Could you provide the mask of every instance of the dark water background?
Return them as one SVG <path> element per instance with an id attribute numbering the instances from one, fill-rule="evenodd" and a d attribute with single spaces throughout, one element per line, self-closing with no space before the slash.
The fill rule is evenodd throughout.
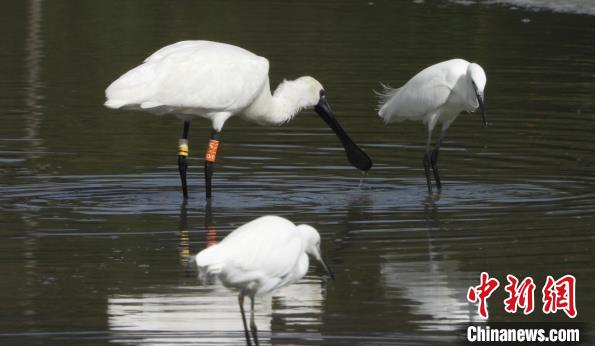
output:
<path id="1" fill-rule="evenodd" d="M 479 320 L 475 306 L 465 302 L 467 287 L 478 284 L 480 272 L 487 271 L 502 283 L 490 301 L 490 321 L 569 321 L 564 314 L 542 315 L 540 291 L 546 276 L 576 275 L 577 319 L 592 329 L 594 312 L 595 106 L 595 17 L 466 2 L 354 1 L 247 2 L 233 1 L 5 1 L 0 12 L 0 210 L 0 344 L 92 345 L 109 343 L 144 344 L 236 344 L 244 341 L 235 294 L 214 285 L 200 285 L 188 257 L 247 221 L 261 215 L 276 214 L 317 227 L 323 236 L 323 249 L 336 272 L 337 280 L 326 284 L 314 267 L 301 282 L 257 302 L 257 322 L 263 344 L 454 344 L 459 324 Z M 190 126 L 190 201 L 182 206 L 175 157 L 181 124 L 177 119 L 103 108 L 105 86 L 161 46 L 184 39 L 210 39 L 239 45 L 270 59 L 272 88 L 285 78 L 313 75 L 325 85 L 330 102 L 348 133 L 374 158 L 375 166 L 366 177 L 348 165 L 336 138 L 313 112 L 304 112 L 285 126 L 265 128 L 232 118 L 226 125 L 215 178 L 213 210 L 207 219 L 202 178 L 202 157 L 211 125 L 199 119 Z M 486 103 L 490 127 L 482 129 L 479 115 L 463 115 L 451 126 L 441 153 L 442 195 L 428 199 L 421 162 L 426 132 L 422 125 L 410 122 L 386 126 L 375 115 L 374 90 L 380 81 L 398 86 L 423 67 L 456 56 L 480 63 L 487 73 Z M 506 314 L 502 306 L 506 274 L 533 277 L 537 283 L 535 312 L 529 316 Z"/>

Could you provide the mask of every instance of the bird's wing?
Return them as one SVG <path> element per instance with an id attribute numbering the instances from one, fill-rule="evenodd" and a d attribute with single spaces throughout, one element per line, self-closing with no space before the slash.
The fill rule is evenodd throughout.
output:
<path id="1" fill-rule="evenodd" d="M 268 60 L 236 46 L 206 41 L 184 41 L 162 48 L 146 59 L 144 63 L 129 71 L 111 84 L 106 90 L 107 106 L 117 108 L 127 105 L 139 105 L 143 108 L 150 108 L 162 106 L 181 108 L 191 108 L 207 110 L 211 112 L 236 111 L 248 106 L 263 88 L 267 87 L 269 65 Z"/>
<path id="2" fill-rule="evenodd" d="M 409 119 L 414 120 L 420 120 L 428 114 L 435 111 L 446 103 L 458 78 L 459 72 L 465 61 L 460 59 L 454 59 L 428 67 L 417 74 L 399 89 L 385 90 L 381 95 L 381 101 L 385 101 L 379 111 L 379 115 L 387 122 Z"/>
<path id="3" fill-rule="evenodd" d="M 258 290 L 262 292 L 266 292 L 289 283 L 300 278 L 297 278 L 294 272 L 300 258 L 304 253 L 303 242 L 297 237 L 290 237 L 292 238 L 277 239 L 268 243 L 262 243 L 257 247 L 245 246 L 234 256 L 228 259 L 222 271 L 222 281 L 229 282 L 232 286 L 244 284 L 251 281 L 257 281 L 259 286 Z"/>
<path id="4" fill-rule="evenodd" d="M 168 56 L 177 52 L 183 52 L 196 49 L 197 47 L 208 45 L 214 42 L 198 40 L 200 41 L 181 41 L 161 48 L 152 54 L 143 61 L 146 62 L 152 62 L 159 61 L 163 59 Z"/>
<path id="5" fill-rule="evenodd" d="M 222 281 L 226 281 L 232 285 L 254 280 L 270 280 L 275 278 L 283 282 L 289 278 L 293 278 L 292 273 L 304 251 L 304 244 L 294 224 L 283 218 L 272 216 L 266 216 L 255 220 L 242 226 L 231 233 L 220 243 L 203 251 L 197 255 L 196 260 L 198 267 L 207 266 L 215 269 L 210 271 L 213 274 L 223 275 Z"/>

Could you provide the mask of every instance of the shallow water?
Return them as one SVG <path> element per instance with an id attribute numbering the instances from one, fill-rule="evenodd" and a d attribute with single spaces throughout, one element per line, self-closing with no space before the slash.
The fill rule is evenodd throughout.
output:
<path id="1" fill-rule="evenodd" d="M 338 278 L 329 283 L 314 266 L 301 282 L 257 301 L 256 318 L 262 344 L 392 344 L 415 345 L 456 343 L 460 324 L 479 320 L 476 307 L 466 302 L 466 290 L 479 282 L 479 272 L 486 271 L 504 282 L 505 275 L 532 276 L 540 289 L 547 275 L 575 274 L 578 319 L 592 329 L 594 298 L 594 254 L 595 171 L 593 129 L 595 121 L 595 16 L 472 2 L 425 1 L 420 3 L 379 1 L 274 3 L 254 2 L 61 1 L 9 1 L 3 14 L 0 59 L 0 250 L 1 344 L 242 344 L 243 334 L 235 295 L 213 283 L 199 283 L 189 257 L 258 215 L 275 214 L 315 226 L 323 235 L 323 249 Z M 176 164 L 176 143 L 182 129 L 178 119 L 127 111 L 112 111 L 103 107 L 103 90 L 114 79 L 163 45 L 191 37 L 236 43 L 270 59 L 272 88 L 283 79 L 309 74 L 321 81 L 343 127 L 374 158 L 374 168 L 365 176 L 349 166 L 337 139 L 313 112 L 304 112 L 284 127 L 262 127 L 232 118 L 225 127 L 214 179 L 214 198 L 211 211 L 204 205 L 201 158 L 210 130 L 206 121 L 193 121 L 190 131 L 190 201 L 182 203 Z M 482 129 L 479 115 L 461 115 L 448 132 L 440 159 L 443 192 L 428 198 L 421 161 L 427 133 L 421 125 L 407 122 L 386 126 L 375 116 L 373 90 L 380 80 L 396 87 L 426 65 L 457 56 L 479 62 L 487 72 L 486 103 L 489 127 Z M 490 321 L 570 321 L 562 314 L 509 315 L 502 309 L 503 289 L 490 298 Z"/>

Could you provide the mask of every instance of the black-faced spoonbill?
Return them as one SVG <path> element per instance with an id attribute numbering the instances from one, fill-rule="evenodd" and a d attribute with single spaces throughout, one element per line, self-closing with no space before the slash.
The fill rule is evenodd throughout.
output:
<path id="1" fill-rule="evenodd" d="M 239 304 L 242 317 L 247 344 L 251 344 L 243 306 L 244 297 L 248 296 L 251 300 L 251 308 L 250 329 L 255 342 L 258 346 L 257 329 L 254 320 L 254 301 L 255 295 L 265 294 L 298 281 L 306 274 L 309 266 L 308 254 L 318 260 L 333 280 L 334 276 L 321 256 L 320 245 L 321 239 L 318 231 L 308 225 L 296 225 L 284 218 L 276 216 L 263 216 L 243 225 L 232 232 L 218 244 L 210 246 L 197 254 L 195 260 L 201 276 L 216 276 L 224 286 L 239 291 Z"/>
<path id="2" fill-rule="evenodd" d="M 187 140 L 190 121 L 195 115 L 211 120 L 213 129 L 205 156 L 205 186 L 207 200 L 211 198 L 211 180 L 222 128 L 228 118 L 238 115 L 249 121 L 264 124 L 280 125 L 290 120 L 304 108 L 313 108 L 337 135 L 342 143 L 351 164 L 361 170 L 366 171 L 372 167 L 372 160 L 349 137 L 336 120 L 325 96 L 325 91 L 318 81 L 309 76 L 282 82 L 272 95 L 269 84 L 269 64 L 268 60 L 239 47 L 222 43 L 206 41 L 183 41 L 162 48 L 147 58 L 144 63 L 127 72 L 111 84 L 106 90 L 106 106 L 115 109 L 123 107 L 149 111 L 160 114 L 174 113 L 184 120 L 183 135 L 179 142 L 178 163 L 184 198 L 188 197 L 186 181 L 188 146 Z"/>
<path id="3" fill-rule="evenodd" d="M 447 129 L 462 111 L 472 112 L 477 109 L 481 112 L 483 127 L 487 126 L 484 104 L 484 90 L 486 83 L 486 76 L 481 66 L 461 59 L 452 59 L 428 67 L 417 74 L 400 88 L 396 89 L 385 87 L 383 92 L 379 93 L 380 101 L 378 115 L 387 123 L 409 120 L 421 121 L 427 125 L 428 131 L 426 150 L 423 161 L 428 190 L 432 194 L 432 189 L 430 177 L 430 166 L 433 172 L 437 188 L 441 190 L 441 184 L 437 164 L 439 150 Z M 439 122 L 442 126 L 440 136 L 433 150 L 431 150 L 432 134 L 434 128 Z"/>

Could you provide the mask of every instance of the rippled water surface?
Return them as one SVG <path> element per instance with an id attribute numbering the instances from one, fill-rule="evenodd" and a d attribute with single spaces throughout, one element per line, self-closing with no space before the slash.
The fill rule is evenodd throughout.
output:
<path id="1" fill-rule="evenodd" d="M 314 266 L 302 281 L 256 301 L 256 319 L 262 344 L 388 344 L 419 345 L 456 343 L 459 326 L 479 319 L 476 306 L 466 302 L 467 288 L 478 283 L 482 270 L 500 279 L 503 287 L 490 298 L 490 321 L 568 321 L 564 314 L 544 315 L 539 311 L 541 294 L 536 294 L 537 311 L 528 316 L 503 312 L 505 274 L 534 277 L 539 291 L 548 276 L 576 275 L 577 319 L 592 330 L 594 312 L 595 110 L 595 15 L 584 1 L 571 11 L 560 8 L 577 2 L 548 1 L 548 6 L 534 8 L 531 1 L 410 1 L 291 2 L 49 1 L 7 1 L 1 14 L 0 61 L 0 316 L 0 344 L 96 345 L 109 343 L 143 345 L 174 344 L 242 344 L 244 339 L 236 296 L 215 283 L 200 283 L 189 257 L 255 217 L 273 213 L 315 226 L 323 236 L 323 249 L 336 273 L 337 281 L 327 281 Z M 103 108 L 105 86 L 160 47 L 184 39 L 205 39 L 235 43 L 270 59 L 272 88 L 285 78 L 313 75 L 324 84 L 329 100 L 346 131 L 374 158 L 374 168 L 365 176 L 349 166 L 337 139 L 313 111 L 306 111 L 282 127 L 262 127 L 232 118 L 225 126 L 214 179 L 214 198 L 210 209 L 205 205 L 201 159 L 211 127 L 199 118 L 190 127 L 190 195 L 187 205 L 182 203 L 176 164 L 176 144 L 182 125 L 176 118 Z M 442 194 L 428 197 L 422 165 L 426 131 L 421 124 L 407 122 L 385 126 L 375 114 L 375 90 L 379 80 L 397 87 L 423 67 L 456 56 L 481 63 L 487 74 L 486 103 L 489 128 L 482 128 L 478 114 L 460 116 L 447 134 L 441 155 Z"/>

